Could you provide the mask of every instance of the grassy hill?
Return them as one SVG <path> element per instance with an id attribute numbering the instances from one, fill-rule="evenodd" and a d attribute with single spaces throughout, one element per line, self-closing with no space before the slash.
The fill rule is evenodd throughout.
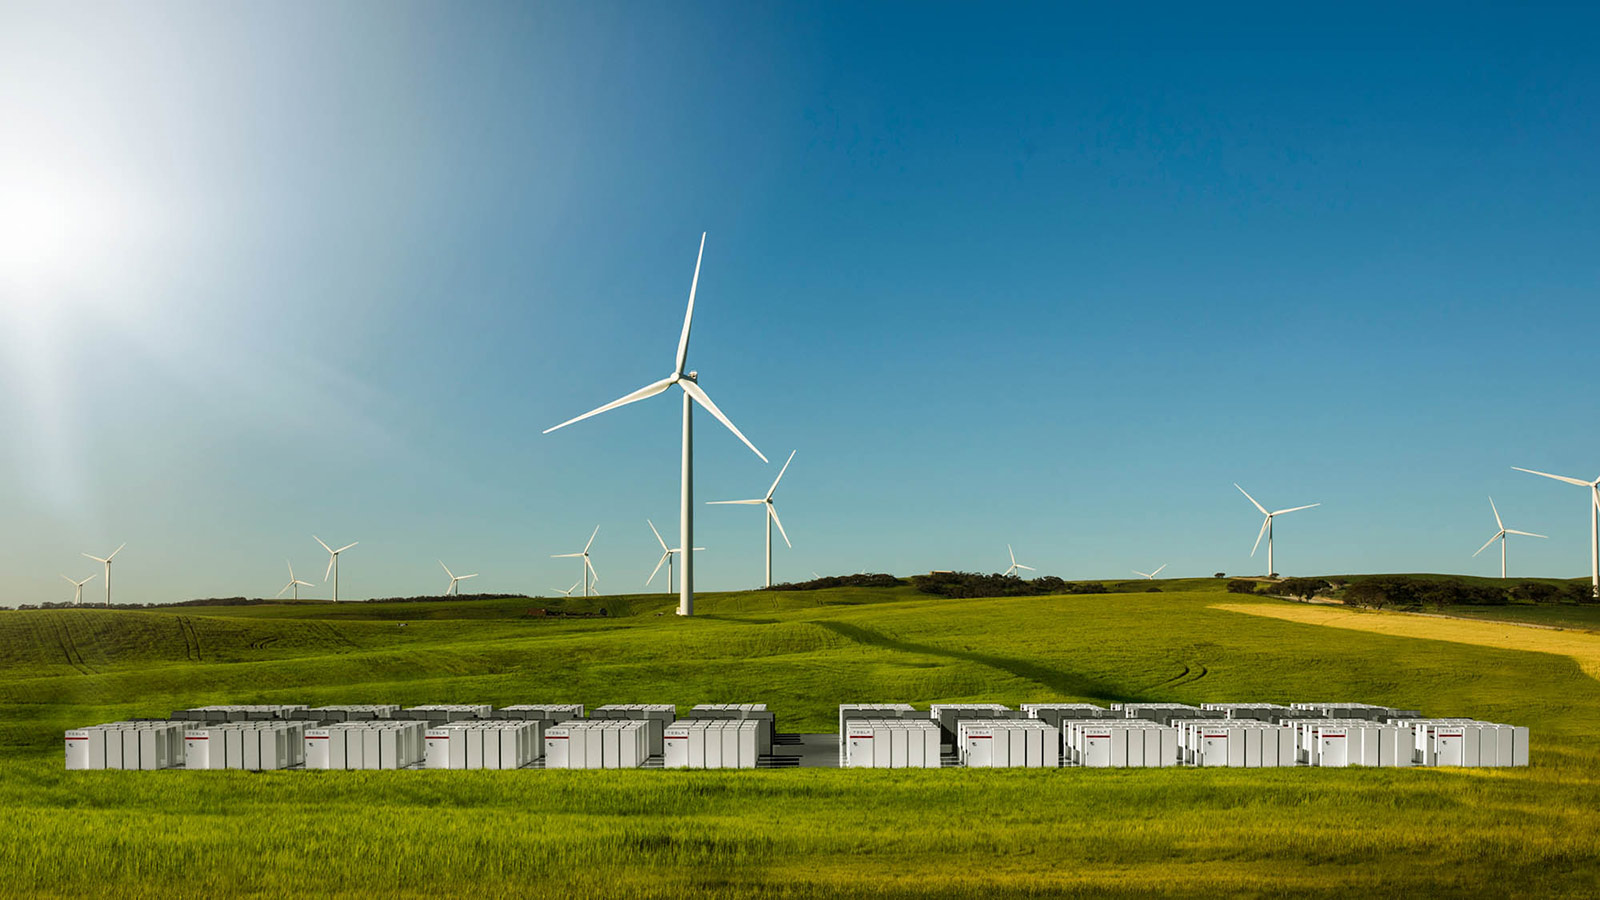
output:
<path id="1" fill-rule="evenodd" d="M 196 607 L 143 611 L 60 610 L 0 614 L 0 805 L 7 809 L 0 858 L 7 894 L 194 897 L 223 895 L 558 896 L 1009 896 L 1137 894 L 1595 894 L 1600 888 L 1600 681 L 1600 635 L 1525 629 L 1512 650 L 1493 623 L 1459 622 L 1419 638 L 1416 617 L 1321 608 L 1316 623 L 1264 615 L 1301 605 L 1224 592 L 1217 580 L 1106 583 L 1116 594 L 944 601 L 903 588 L 701 595 L 696 619 L 677 618 L 666 595 L 572 599 L 566 609 L 608 609 L 606 619 L 529 618 L 527 598 L 426 603 Z M 1209 770 L 609 772 L 62 772 L 61 729 L 203 703 L 298 702 L 768 702 L 784 730 L 832 731 L 841 701 L 1361 700 L 1530 725 L 1534 766 L 1518 770 Z M 1385 633 L 1390 616 L 1410 622 L 1406 634 Z"/>

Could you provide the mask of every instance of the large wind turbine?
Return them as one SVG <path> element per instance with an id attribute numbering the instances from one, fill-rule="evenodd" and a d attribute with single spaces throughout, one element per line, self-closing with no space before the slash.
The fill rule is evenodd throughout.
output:
<path id="1" fill-rule="evenodd" d="M 1011 564 L 1004 574 L 1006 576 L 1010 576 L 1020 569 L 1031 571 L 1037 571 L 1032 567 L 1018 563 L 1011 545 L 1007 544 L 1008 552 L 1010 556 Z"/>
<path id="2" fill-rule="evenodd" d="M 327 582 L 331 573 L 333 581 L 333 593 L 332 598 L 333 602 L 338 602 L 338 587 L 339 557 L 343 552 L 356 546 L 359 542 L 353 542 L 336 550 L 332 548 L 313 534 L 314 540 L 330 553 L 330 558 L 323 582 Z"/>
<path id="3" fill-rule="evenodd" d="M 291 576 L 290 581 L 286 586 L 277 593 L 276 597 L 281 597 L 283 593 L 293 590 L 293 599 L 298 602 L 298 586 L 313 586 L 309 583 L 298 579 L 295 575 L 291 564 L 286 559 L 286 565 Z"/>
<path id="4" fill-rule="evenodd" d="M 1268 576 L 1272 577 L 1276 575 L 1273 552 L 1273 518 L 1279 515 L 1320 506 L 1320 503 L 1313 504 L 1269 512 L 1241 487 L 1235 482 L 1235 486 L 1265 517 L 1263 524 L 1251 554 L 1252 558 L 1259 547 L 1262 537 L 1265 536 L 1268 546 Z"/>
<path id="5" fill-rule="evenodd" d="M 575 418 L 546 430 L 545 434 L 609 410 L 657 395 L 676 385 L 682 389 L 682 438 L 680 536 L 679 546 L 692 551 L 683 553 L 678 615 L 693 615 L 693 528 L 692 401 L 701 405 L 766 463 L 766 458 L 731 422 L 697 383 L 697 372 L 685 370 L 699 272 L 706 236 L 703 232 L 690 292 L 686 314 L 676 354 L 674 372 L 667 377 Z"/>
<path id="6" fill-rule="evenodd" d="M 80 581 L 76 581 L 63 574 L 61 577 L 75 586 L 75 597 L 74 604 L 80 606 L 82 605 L 83 586 L 97 576 L 92 575 Z"/>
<path id="7" fill-rule="evenodd" d="M 1163 570 L 1168 566 L 1164 564 L 1148 574 L 1137 570 L 1133 570 L 1134 573 L 1143 577 L 1148 580 L 1152 580 Z"/>
<path id="8" fill-rule="evenodd" d="M 793 451 L 764 497 L 743 500 L 721 501 L 710 501 L 707 505 L 763 505 L 765 509 L 765 583 L 767 587 L 772 587 L 772 527 L 775 523 L 787 546 L 792 547 L 776 511 L 773 496 L 778 485 L 797 451 Z"/>
<path id="9" fill-rule="evenodd" d="M 552 558 L 582 558 L 583 562 L 582 574 L 583 594 L 586 597 L 590 595 L 590 573 L 594 573 L 594 581 L 598 582 L 598 575 L 590 561 L 589 550 L 598 532 L 598 524 L 582 551 L 575 553 L 560 554 L 552 555 Z"/>
<path id="10" fill-rule="evenodd" d="M 1590 481 L 1531 470 L 1519 467 L 1512 467 L 1513 469 L 1575 485 L 1590 488 L 1592 595 L 1600 598 L 1600 479 Z"/>
<path id="11" fill-rule="evenodd" d="M 646 586 L 653 582 L 654 577 L 659 571 L 664 562 L 668 569 L 667 584 L 667 594 L 673 593 L 673 564 L 672 555 L 682 553 L 681 548 L 669 548 L 651 521 L 647 518 L 647 522 L 663 550 L 663 554 L 647 581 Z M 695 552 L 702 552 L 707 549 L 703 547 L 695 547 Z"/>
<path id="12" fill-rule="evenodd" d="M 477 577 L 478 573 L 474 573 L 460 576 L 455 576 L 441 560 L 439 562 L 441 566 L 446 572 L 450 579 L 449 585 L 445 596 L 458 595 L 458 582 L 473 577 Z"/>
<path id="13" fill-rule="evenodd" d="M 112 559 L 126 546 L 125 542 L 105 558 L 97 557 L 84 553 L 82 555 L 95 561 L 101 562 L 104 566 L 104 573 L 106 593 L 106 607 L 110 609 L 111 603 L 111 580 L 110 575 Z"/>
<path id="14" fill-rule="evenodd" d="M 1512 534 L 1540 538 L 1544 538 L 1548 536 L 1505 528 L 1491 495 L 1490 501 L 1498 529 L 1497 533 L 1473 554 L 1474 558 L 1480 554 L 1498 539 L 1501 543 L 1501 578 L 1505 580 L 1507 576 L 1506 565 L 1506 536 Z"/>

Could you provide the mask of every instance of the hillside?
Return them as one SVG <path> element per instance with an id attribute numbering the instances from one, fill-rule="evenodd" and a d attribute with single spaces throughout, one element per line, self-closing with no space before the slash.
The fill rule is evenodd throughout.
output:
<path id="1" fill-rule="evenodd" d="M 933 891 L 988 897 L 1067 893 L 1437 893 L 1471 885 L 1474 893 L 1592 893 L 1600 844 L 1600 685 L 1581 665 L 1600 636 L 1528 629 L 1515 649 L 1496 643 L 1506 626 L 1456 621 L 1447 641 L 1390 633 L 1389 617 L 1416 624 L 1421 618 L 1315 607 L 1332 618 L 1309 623 L 1272 614 L 1314 608 L 1225 592 L 1217 581 L 1157 582 L 1163 592 L 950 601 L 898 589 L 703 595 L 696 619 L 671 616 L 671 597 L 589 598 L 619 614 L 589 619 L 527 618 L 528 600 L 32 612 L 0 614 L 0 743 L 12 762 L 0 772 L 0 802 L 12 811 L 0 857 L 14 893 L 212 896 L 221 893 L 572 895 L 825 895 L 843 890 L 905 897 Z M 1523 770 L 1315 770 L 590 772 L 66 773 L 60 769 L 61 729 L 202 703 L 299 702 L 768 702 L 784 730 L 832 731 L 840 701 L 1356 700 L 1515 722 L 1533 728 L 1533 767 Z"/>

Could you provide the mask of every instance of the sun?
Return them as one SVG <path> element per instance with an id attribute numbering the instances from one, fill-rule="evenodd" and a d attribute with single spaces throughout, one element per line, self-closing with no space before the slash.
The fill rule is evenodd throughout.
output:
<path id="1" fill-rule="evenodd" d="M 90 180 L 41 167 L 21 170 L 0 171 L 0 302 L 9 308 L 47 306 L 59 301 L 61 290 L 72 288 L 83 274 L 93 270 L 115 234 L 120 213 L 113 193 L 95 187 Z"/>

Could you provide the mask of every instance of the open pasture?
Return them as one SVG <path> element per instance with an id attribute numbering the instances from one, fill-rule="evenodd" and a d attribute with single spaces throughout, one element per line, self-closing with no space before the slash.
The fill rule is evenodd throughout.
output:
<path id="1" fill-rule="evenodd" d="M 1281 616 L 1281 610 L 1358 615 L 1224 593 L 1215 581 L 1161 582 L 1165 592 L 949 601 L 901 589 L 702 595 L 696 619 L 662 616 L 672 597 L 590 598 L 613 614 L 606 619 L 529 619 L 527 600 L 10 613 L 0 618 L 0 802 L 6 809 L 0 855 L 9 893 L 31 896 L 260 895 L 707 896 L 1171 894 L 1594 894 L 1600 886 L 1600 686 L 1567 645 L 1581 634 L 1520 628 L 1516 648 L 1462 638 L 1508 626 L 1410 617 L 1405 634 Z M 209 703 L 651 702 L 764 701 L 778 713 L 780 731 L 832 731 L 840 702 L 1359 700 L 1530 726 L 1532 767 L 1488 770 L 1105 770 L 769 771 L 63 772 L 60 733 L 67 727 Z M 1428 622 L 1450 625 L 1449 640 L 1431 639 Z"/>

